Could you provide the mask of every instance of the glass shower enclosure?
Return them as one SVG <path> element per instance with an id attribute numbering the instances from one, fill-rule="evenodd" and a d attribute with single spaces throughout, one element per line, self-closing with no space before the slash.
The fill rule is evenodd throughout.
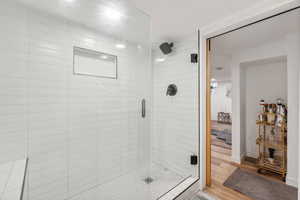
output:
<path id="1" fill-rule="evenodd" d="M 0 3 L 1 40 L 0 45 L 0 83 L 1 92 L 0 105 L 0 164 L 23 158 L 29 158 L 23 196 L 24 200 L 153 200 L 158 199 L 189 178 L 198 179 L 198 163 L 191 164 L 191 156 L 198 156 L 199 143 L 198 128 L 198 66 L 189 62 L 190 53 L 197 53 L 197 39 L 180 44 L 176 50 L 177 54 L 172 56 L 162 64 L 155 61 L 159 54 L 152 50 L 152 44 L 150 38 L 150 17 L 123 0 L 3 0 Z M 174 96 L 166 96 L 167 89 L 170 84 L 176 84 L 179 92 Z"/>

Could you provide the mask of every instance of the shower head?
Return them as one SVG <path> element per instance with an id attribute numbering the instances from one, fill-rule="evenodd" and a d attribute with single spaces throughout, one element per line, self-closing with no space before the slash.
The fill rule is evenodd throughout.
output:
<path id="1" fill-rule="evenodd" d="M 171 53 L 172 51 L 172 47 L 175 45 L 173 43 L 169 43 L 165 42 L 166 43 L 163 43 L 160 45 L 160 49 L 163 53 L 164 54 L 166 55 Z"/>

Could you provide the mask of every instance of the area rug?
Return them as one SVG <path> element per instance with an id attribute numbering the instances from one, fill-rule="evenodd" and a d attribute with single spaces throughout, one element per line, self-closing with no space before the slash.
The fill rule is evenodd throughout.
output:
<path id="1" fill-rule="evenodd" d="M 255 200 L 297 200 L 297 194 L 298 192 L 296 188 L 287 185 L 278 181 L 274 181 L 269 179 L 241 169 L 238 169 L 225 181 L 224 186 L 228 187 L 245 195 Z"/>
<path id="2" fill-rule="evenodd" d="M 225 141 L 226 144 L 231 145 L 232 142 L 231 139 L 232 141 L 231 136 L 231 131 L 229 129 L 221 130 L 211 129 L 211 134 L 215 136 L 219 139 Z"/>

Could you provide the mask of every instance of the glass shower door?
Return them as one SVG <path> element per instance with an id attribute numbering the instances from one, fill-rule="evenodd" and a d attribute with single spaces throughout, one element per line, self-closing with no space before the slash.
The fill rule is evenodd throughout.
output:
<path id="1" fill-rule="evenodd" d="M 91 200 L 156 200 L 186 179 L 197 176 L 197 166 L 190 164 L 191 155 L 197 154 L 197 66 L 189 62 L 189 54 L 196 51 L 197 41 L 180 44 L 175 44 L 176 53 L 167 57 L 164 63 L 156 63 L 157 50 L 152 57 L 152 46 L 150 38 L 150 17 L 124 0 L 72 0 L 2 0 L 0 4 L 0 19 L 6 27 L 1 31 L 3 43 L 10 47 L 0 48 L 0 58 L 6 63 L 1 68 L 1 82 L 4 86 L 0 106 L 2 111 L 0 121 L 2 127 L 1 146 L 9 149 L 0 149 L 1 162 L 25 157 L 29 159 L 23 200 Z M 174 84 L 179 88 L 176 96 L 165 96 L 169 84 Z"/>
<path id="2" fill-rule="evenodd" d="M 191 63 L 191 54 L 198 52 L 198 44 L 197 33 L 195 37 L 186 41 L 174 43 L 173 52 L 168 55 L 164 55 L 156 46 L 152 57 L 153 61 L 153 107 L 151 141 L 151 154 L 152 176 L 159 180 L 161 184 L 153 187 L 153 191 L 156 196 L 164 194 L 181 183 L 188 181 L 194 182 L 198 180 L 198 173 L 199 167 L 198 163 L 199 157 L 199 121 L 198 117 L 199 111 L 198 87 L 199 81 L 198 63 Z M 168 95 L 167 89 L 174 86 L 177 88 L 177 93 Z"/>

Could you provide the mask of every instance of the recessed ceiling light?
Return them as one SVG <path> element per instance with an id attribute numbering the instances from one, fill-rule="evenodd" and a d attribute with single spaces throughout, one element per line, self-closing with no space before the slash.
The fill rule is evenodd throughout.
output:
<path id="1" fill-rule="evenodd" d="M 102 55 L 101 58 L 104 59 L 108 59 L 108 56 L 106 55 Z"/>
<path id="2" fill-rule="evenodd" d="M 156 62 L 163 62 L 167 59 L 163 58 L 158 58 L 157 57 Z"/>
<path id="3" fill-rule="evenodd" d="M 90 38 L 86 38 L 83 40 L 87 43 L 95 43 L 95 40 Z"/>
<path id="4" fill-rule="evenodd" d="M 104 11 L 104 14 L 107 19 L 114 21 L 118 21 L 120 20 L 122 16 L 120 12 L 117 10 L 113 8 L 107 7 L 106 7 Z"/>
<path id="5" fill-rule="evenodd" d="M 71 3 L 75 1 L 76 0 L 65 0 L 65 2 Z"/>
<path id="6" fill-rule="evenodd" d="M 218 83 L 216 79 L 212 78 L 211 81 L 211 85 L 210 83 L 211 89 L 214 89 L 218 87 Z"/>
<path id="7" fill-rule="evenodd" d="M 116 48 L 121 49 L 125 49 L 126 47 L 126 45 L 122 43 L 119 43 L 115 45 Z"/>

